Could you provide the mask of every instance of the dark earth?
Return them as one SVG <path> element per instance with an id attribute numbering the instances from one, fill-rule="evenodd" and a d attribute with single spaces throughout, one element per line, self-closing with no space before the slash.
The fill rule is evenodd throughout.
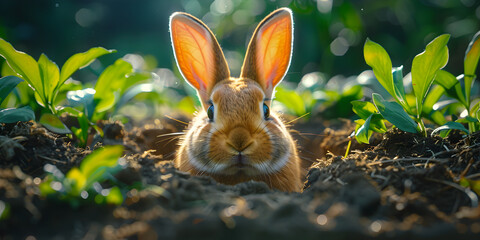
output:
<path id="1" fill-rule="evenodd" d="M 65 136 L 54 134 L 33 122 L 0 125 L 0 211 L 9 205 L 8 214 L 0 222 L 0 239 L 386 239 L 480 239 L 480 208 L 475 190 L 461 186 L 461 181 L 467 179 L 474 183 L 480 179 L 480 131 L 468 136 L 455 131 L 447 138 L 419 136 L 394 129 L 383 135 L 374 135 L 371 145 L 360 145 L 353 140 L 350 154 L 343 158 L 354 124 L 347 119 L 328 122 L 317 119 L 294 123 L 291 128 L 299 146 L 305 169 L 305 185 L 302 193 L 285 193 L 270 189 L 262 182 L 247 182 L 232 186 L 217 183 L 209 177 L 192 176 L 174 169 L 172 162 L 179 136 L 167 134 L 184 131 L 185 125 L 168 118 L 137 125 L 106 122 L 101 124 L 105 133 L 103 138 L 92 136 L 86 149 L 76 147 L 75 142 Z M 39 185 L 46 175 L 43 169 L 45 164 L 53 164 L 64 173 L 81 162 L 83 158 L 93 150 L 102 146 L 120 144 L 125 146 L 125 157 L 128 167 L 116 174 L 117 180 L 129 185 L 139 183 L 158 186 L 164 191 L 154 191 L 149 188 L 127 191 L 124 203 L 119 206 L 88 203 L 73 207 L 67 202 L 40 196 Z"/>

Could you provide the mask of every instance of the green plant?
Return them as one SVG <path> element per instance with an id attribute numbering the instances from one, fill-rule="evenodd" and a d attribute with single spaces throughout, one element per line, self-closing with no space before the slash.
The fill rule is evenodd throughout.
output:
<path id="1" fill-rule="evenodd" d="M 437 102 L 441 96 L 446 95 L 454 99 L 453 100 L 449 100 L 441 106 L 445 109 L 451 107 L 456 110 L 450 114 L 460 115 L 462 118 L 456 120 L 454 124 L 449 122 L 447 126 L 445 117 L 437 111 L 432 114 L 431 113 L 432 121 L 442 126 L 442 130 L 458 129 L 463 123 L 468 125 L 468 129 L 467 133 L 478 131 L 480 118 L 479 113 L 480 101 L 476 101 L 474 105 L 471 104 L 474 102 L 471 95 L 471 88 L 476 78 L 475 74 L 479 60 L 480 54 L 480 30 L 474 36 L 469 44 L 465 53 L 464 62 L 464 73 L 456 77 L 452 74 L 444 70 L 438 72 L 434 82 L 436 85 L 432 89 L 428 96 L 426 101 L 433 102 Z M 462 88 L 461 80 L 465 81 Z"/>
<path id="2" fill-rule="evenodd" d="M 340 81 L 333 79 L 329 80 L 335 83 L 326 85 L 326 81 L 322 74 L 318 72 L 314 72 L 305 75 L 295 89 L 291 89 L 287 86 L 283 85 L 277 87 L 275 95 L 275 99 L 283 108 L 284 112 L 296 116 L 304 116 L 311 113 L 311 116 L 320 115 L 324 118 L 329 119 L 350 117 L 352 109 L 348 106 L 351 101 L 361 99 L 363 95 L 363 91 L 362 86 L 357 83 L 355 78 L 347 84 L 335 84 Z M 348 79 L 340 78 L 343 83 Z"/>
<path id="3" fill-rule="evenodd" d="M 0 54 L 6 61 L 12 70 L 21 78 L 26 81 L 33 90 L 36 101 L 41 106 L 48 109 L 51 113 L 56 114 L 57 110 L 55 103 L 55 99 L 60 89 L 65 82 L 73 73 L 79 69 L 87 66 L 98 57 L 107 54 L 115 52 L 115 50 L 109 50 L 99 47 L 93 48 L 85 52 L 75 54 L 68 59 L 62 67 L 60 71 L 58 66 L 44 54 L 41 55 L 38 61 L 36 61 L 29 55 L 23 52 L 18 51 L 9 43 L 0 37 Z"/>
<path id="4" fill-rule="evenodd" d="M 282 105 L 286 112 L 292 115 L 297 116 L 301 116 L 311 111 L 315 103 L 315 101 L 311 96 L 307 90 L 299 94 L 296 90 L 289 89 L 283 86 L 277 86 L 275 94 L 275 100 Z"/>
<path id="5" fill-rule="evenodd" d="M 0 38 L 0 54 L 6 61 L 10 68 L 8 69 L 3 68 L 1 73 L 12 73 L 27 82 L 29 86 L 33 91 L 33 95 L 37 103 L 43 108 L 48 109 L 49 113 L 45 113 L 41 115 L 39 122 L 50 130 L 62 134 L 72 133 L 57 117 L 63 112 L 76 112 L 69 109 L 65 110 L 61 107 L 56 107 L 57 97 L 67 79 L 77 70 L 87 66 L 97 58 L 103 55 L 115 52 L 115 50 L 109 50 L 99 47 L 90 49 L 86 52 L 74 54 L 64 64 L 61 69 L 43 53 L 37 62 L 28 54 L 18 51 L 8 42 Z M 27 118 L 19 118 L 19 113 L 23 116 L 28 115 L 28 121 L 35 118 L 32 111 L 27 107 L 5 110 L 5 114 L 17 117 L 10 117 L 8 121 L 22 120 L 26 120 Z"/>
<path id="6" fill-rule="evenodd" d="M 98 204 L 113 204 L 120 205 L 123 201 L 122 189 L 118 185 L 117 181 L 113 175 L 124 167 L 125 163 L 119 160 L 123 153 L 123 146 L 118 145 L 114 146 L 106 146 L 96 150 L 83 159 L 79 167 L 75 167 L 69 170 L 65 176 L 56 166 L 49 164 L 45 165 L 44 169 L 48 174 L 40 185 L 41 195 L 69 202 L 73 206 L 77 206 L 84 202 L 89 202 L 93 201 Z M 105 188 L 99 184 L 107 181 L 117 184 L 110 188 Z"/>
<path id="7" fill-rule="evenodd" d="M 120 101 L 125 93 L 131 88 L 141 82 L 151 78 L 151 73 L 135 72 L 131 64 L 121 59 L 108 67 L 102 72 L 97 80 L 94 88 L 86 88 L 74 91 L 68 91 L 66 96 L 71 107 L 63 107 L 60 112 L 64 112 L 71 116 L 77 118 L 79 127 L 71 127 L 72 133 L 77 138 L 79 146 L 84 147 L 87 145 L 91 128 L 95 129 L 97 133 L 103 136 L 103 131 L 95 124 L 100 120 L 105 119 L 108 111 L 114 108 L 116 109 L 120 107 L 118 103 L 124 104 L 126 101 Z M 134 95 L 149 91 L 143 88 L 134 92 Z M 54 122 L 47 122 L 50 127 Z"/>
<path id="8" fill-rule="evenodd" d="M 87 88 L 75 91 L 69 91 L 67 94 L 67 99 L 72 106 L 83 106 L 83 111 L 82 111 L 90 122 L 95 122 L 105 118 L 106 112 L 114 108 L 120 108 L 117 104 L 124 94 L 131 88 L 141 82 L 152 78 L 151 73 L 135 72 L 131 64 L 122 59 L 118 59 L 115 63 L 106 68 L 100 75 L 97 80 L 94 88 Z M 135 95 L 143 92 L 150 91 L 147 89 L 140 89 L 135 91 Z M 76 113 L 71 111 L 71 115 Z M 126 101 L 122 101 L 123 105 Z M 72 109 L 66 109 L 69 111 Z"/>
<path id="9" fill-rule="evenodd" d="M 414 107 L 409 101 L 403 85 L 403 67 L 392 68 L 392 63 L 388 54 L 382 46 L 368 39 L 366 41 L 364 48 L 364 55 L 366 63 L 372 68 L 377 79 L 380 83 L 394 99 L 396 101 L 387 101 L 380 95 L 376 93 L 371 94 L 375 109 L 370 104 L 359 104 L 357 101 L 353 106 L 353 111 L 358 114 L 363 121 L 357 121 L 357 127 L 356 136 L 363 136 L 356 139 L 367 144 L 370 136 L 369 130 L 384 132 L 385 130 L 382 118 L 390 122 L 403 131 L 415 133 L 420 133 L 425 136 L 427 134 L 423 119 L 424 108 L 431 108 L 434 103 L 425 101 L 425 97 L 439 70 L 445 66 L 448 61 L 448 49 L 446 45 L 450 36 L 447 34 L 443 34 L 431 41 L 426 47 L 425 51 L 419 54 L 413 59 L 411 72 L 413 92 L 415 99 Z"/>
<path id="10" fill-rule="evenodd" d="M 102 130 L 95 124 L 100 120 L 105 119 L 109 110 L 116 109 L 120 107 L 117 103 L 125 104 L 126 100 L 119 101 L 128 90 L 140 82 L 152 78 L 151 73 L 136 72 L 130 63 L 122 59 L 118 60 L 103 71 L 98 78 L 94 88 L 86 88 L 80 84 L 65 84 L 66 80 L 77 70 L 87 66 L 99 56 L 115 52 L 115 50 L 109 50 L 99 47 L 90 49 L 86 52 L 73 55 L 65 62 L 60 71 L 57 65 L 42 54 L 37 62 L 28 54 L 15 50 L 11 44 L 0 38 L 0 53 L 5 59 L 9 67 L 2 66 L 2 74 L 12 74 L 19 77 L 4 79 L 10 81 L 4 87 L 9 89 L 7 96 L 19 82 L 14 82 L 20 78 L 26 81 L 33 91 L 33 95 L 40 108 L 48 109 L 47 113 L 43 112 L 38 121 L 51 131 L 62 134 L 72 134 L 78 139 L 78 145 L 82 147 L 86 146 L 92 127 L 98 134 L 103 135 Z M 27 107 L 16 109 L 10 109 L 0 112 L 0 117 L 8 114 L 8 121 L 28 120 L 35 119 L 33 112 Z M 77 119 L 78 127 L 67 128 L 58 117 L 64 113 Z M 147 91 L 143 88 L 135 88 L 135 91 L 130 91 L 128 96 L 131 98 L 137 94 Z M 66 99 L 71 106 L 57 106 L 60 101 Z M 66 93 L 64 98 L 56 99 L 60 92 Z"/>

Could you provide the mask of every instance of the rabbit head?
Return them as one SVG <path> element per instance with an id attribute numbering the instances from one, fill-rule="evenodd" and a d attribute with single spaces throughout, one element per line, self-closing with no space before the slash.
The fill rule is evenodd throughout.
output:
<path id="1" fill-rule="evenodd" d="M 263 181 L 273 188 L 286 191 L 299 191 L 301 186 L 299 161 L 295 144 L 285 126 L 276 114 L 269 110 L 275 87 L 284 77 L 288 69 L 292 55 L 293 23 L 291 11 L 286 8 L 281 8 L 268 15 L 259 25 L 251 38 L 239 78 L 231 77 L 225 57 L 216 39 L 210 29 L 198 19 L 186 13 L 174 13 L 170 19 L 170 31 L 175 58 L 180 71 L 189 84 L 196 89 L 203 108 L 192 121 L 182 141 L 174 164 L 181 170 L 197 175 L 208 175 L 222 183 L 231 184 L 251 180 Z"/>

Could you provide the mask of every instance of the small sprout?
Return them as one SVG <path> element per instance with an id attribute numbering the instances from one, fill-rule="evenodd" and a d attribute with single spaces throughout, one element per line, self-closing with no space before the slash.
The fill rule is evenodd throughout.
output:
<path id="1" fill-rule="evenodd" d="M 45 196 L 56 196 L 58 199 L 67 201 L 76 207 L 80 202 L 80 200 L 85 201 L 93 199 L 97 204 L 121 204 L 123 201 L 122 191 L 116 186 L 109 189 L 104 189 L 100 183 L 110 180 L 116 180 L 111 176 L 125 166 L 117 164 L 123 152 L 123 146 L 118 145 L 116 146 L 108 146 L 95 150 L 82 161 L 79 167 L 75 167 L 69 170 L 65 176 L 55 165 L 47 164 L 43 168 L 49 174 L 40 185 L 40 191 Z"/>
<path id="2" fill-rule="evenodd" d="M 360 101 L 353 101 L 353 110 L 361 119 L 357 120 L 356 135 L 357 141 L 364 143 L 368 143 L 371 136 L 370 130 L 382 133 L 386 131 L 383 120 L 388 121 L 403 131 L 414 133 L 420 133 L 425 136 L 427 134 L 425 126 L 422 119 L 426 113 L 431 113 L 434 105 L 444 93 L 441 89 L 434 89 L 435 95 L 431 95 L 427 97 L 427 93 L 435 79 L 438 73 L 446 78 L 445 83 L 453 87 L 456 83 L 448 82 L 452 80 L 440 71 L 448 63 L 448 49 L 446 45 L 450 37 L 448 34 L 443 34 L 431 41 L 426 47 L 425 51 L 417 55 L 412 62 L 412 82 L 413 92 L 415 96 L 415 107 L 411 107 L 412 104 L 410 100 L 411 96 L 406 94 L 403 84 L 403 67 L 393 68 L 392 63 L 388 54 L 382 46 L 368 39 L 366 41 L 364 47 L 364 57 L 367 64 L 372 68 L 376 78 L 392 97 L 396 101 L 387 101 L 380 95 L 376 93 L 372 94 L 375 110 L 372 106 Z M 435 122 L 444 122 L 443 117 L 437 113 L 432 113 L 432 118 L 438 120 Z M 382 118 L 378 118 L 373 121 L 374 114 L 380 114 Z"/>

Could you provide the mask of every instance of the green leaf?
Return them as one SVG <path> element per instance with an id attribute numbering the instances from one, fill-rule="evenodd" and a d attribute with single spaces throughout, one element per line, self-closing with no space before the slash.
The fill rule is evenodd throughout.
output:
<path id="1" fill-rule="evenodd" d="M 434 104 L 438 102 L 441 97 L 445 92 L 444 88 L 442 86 L 436 85 L 432 87 L 432 88 L 427 95 L 424 101 L 423 108 L 423 113 L 427 115 L 429 115 L 433 110 L 433 108 Z"/>
<path id="2" fill-rule="evenodd" d="M 459 182 L 461 186 L 472 189 L 477 195 L 480 195 L 480 180 L 475 180 L 462 177 Z"/>
<path id="3" fill-rule="evenodd" d="M 464 64 L 464 74 L 467 75 L 471 75 L 469 76 L 475 75 L 476 70 L 480 56 L 480 31 L 478 31 L 474 36 L 470 42 L 465 53 Z"/>
<path id="4" fill-rule="evenodd" d="M 34 98 L 33 91 L 32 89 L 26 81 L 23 81 L 18 84 L 14 90 L 9 96 L 14 96 L 16 100 L 18 105 L 24 106 L 28 105 L 32 107 L 32 109 L 38 109 L 37 105 L 39 104 L 37 102 L 33 100 Z"/>
<path id="5" fill-rule="evenodd" d="M 87 89 L 83 89 L 74 91 L 68 91 L 66 95 L 67 97 L 68 102 L 73 106 L 83 105 L 85 110 L 85 113 L 88 119 L 91 119 L 94 113 L 95 107 L 94 100 L 95 90 L 91 88 L 85 88 Z"/>
<path id="6" fill-rule="evenodd" d="M 380 133 L 385 133 L 387 130 L 384 121 L 385 121 L 381 114 L 377 113 L 373 113 L 366 118 L 367 120 L 360 119 L 356 120 L 355 119 L 356 127 L 355 132 L 357 139 L 360 143 L 369 143 L 369 140 L 372 134 L 372 131 Z"/>
<path id="7" fill-rule="evenodd" d="M 82 162 L 80 166 L 80 170 L 87 180 L 87 182 L 84 187 L 88 188 L 95 182 L 99 181 L 107 171 L 117 165 L 118 160 L 123 154 L 124 147 L 120 145 L 113 145 L 107 146 L 96 150 L 86 157 Z"/>
<path id="8" fill-rule="evenodd" d="M 475 73 L 478 63 L 480 56 L 480 31 L 474 35 L 467 48 L 465 55 L 464 62 L 465 88 L 465 92 L 467 104 L 466 106 L 469 107 L 470 103 L 470 96 L 472 84 L 476 77 Z"/>
<path id="9" fill-rule="evenodd" d="M 49 130 L 55 133 L 62 134 L 70 134 L 72 133 L 57 116 L 49 113 L 44 113 L 40 118 L 39 123 L 41 124 Z"/>
<path id="10" fill-rule="evenodd" d="M 14 123 L 20 121 L 27 121 L 34 120 L 35 118 L 34 112 L 32 110 L 29 106 L 24 106 L 26 107 L 18 108 L 11 108 L 0 110 L 0 123 Z"/>
<path id="11" fill-rule="evenodd" d="M 177 105 L 178 106 L 178 110 L 182 111 L 184 114 L 192 116 L 196 109 L 194 105 L 194 99 L 190 96 L 186 96 L 179 101 Z"/>
<path id="12" fill-rule="evenodd" d="M 413 88 L 416 98 L 417 115 L 420 116 L 422 112 L 422 107 L 423 101 L 429 88 L 433 81 L 439 69 L 443 68 L 447 64 L 448 60 L 448 49 L 446 45 L 450 37 L 450 34 L 443 34 L 431 41 L 426 47 L 425 51 L 417 55 L 414 59 L 412 63 L 412 67 L 411 71 Z"/>
<path id="13" fill-rule="evenodd" d="M 57 113 L 60 117 L 63 113 L 65 113 L 71 116 L 78 117 L 82 112 L 77 109 L 76 109 L 72 107 L 60 107 L 57 112 Z"/>
<path id="14" fill-rule="evenodd" d="M 123 84 L 122 88 L 120 88 L 118 92 L 122 95 L 129 89 L 142 82 L 153 79 L 155 77 L 151 74 L 153 73 L 145 72 L 134 72 L 132 68 L 132 72 L 128 74 L 127 75 L 124 83 Z"/>
<path id="15" fill-rule="evenodd" d="M 139 84 L 132 87 L 125 92 L 121 97 L 117 103 L 115 107 L 116 111 L 132 99 L 137 95 L 142 93 L 146 93 L 155 92 L 155 84 L 151 83 L 142 83 L 144 84 Z M 178 106 L 181 103 L 177 103 Z"/>
<path id="16" fill-rule="evenodd" d="M 60 74 L 60 81 L 58 85 L 61 85 L 76 71 L 87 66 L 97 58 L 103 55 L 113 53 L 117 50 L 108 50 L 104 48 L 100 47 L 96 47 L 84 52 L 75 54 L 68 59 L 62 67 Z"/>
<path id="17" fill-rule="evenodd" d="M 356 100 L 351 102 L 353 112 L 359 116 L 361 118 L 365 120 L 372 115 L 372 114 L 377 112 L 377 110 L 374 104 L 370 102 L 364 101 Z"/>
<path id="18" fill-rule="evenodd" d="M 478 121 L 479 120 L 480 122 L 480 110 L 479 108 L 476 112 L 475 110 L 475 114 Z"/>
<path id="19" fill-rule="evenodd" d="M 1 65 L 0 76 L 15 76 L 19 75 L 7 64 L 9 63 L 4 62 L 3 61 Z"/>
<path id="20" fill-rule="evenodd" d="M 417 133 L 417 125 L 404 110 L 398 103 L 385 101 L 382 96 L 376 93 L 372 93 L 372 98 L 377 109 L 384 118 L 396 126 L 400 129 L 406 132 Z"/>
<path id="21" fill-rule="evenodd" d="M 470 116 L 466 116 L 465 119 L 466 120 L 469 122 L 476 123 L 480 122 L 478 120 L 478 119 L 475 118 Z"/>
<path id="22" fill-rule="evenodd" d="M 439 70 L 436 75 L 434 83 L 438 84 L 444 88 L 448 96 L 449 96 L 456 99 L 460 102 L 465 106 L 467 106 L 465 96 L 460 83 L 456 77 L 450 73 L 444 70 Z"/>
<path id="23" fill-rule="evenodd" d="M 54 94 L 54 90 L 56 89 L 59 82 L 59 77 L 60 75 L 58 66 L 48 58 L 45 54 L 41 54 L 40 59 L 39 57 L 38 63 L 43 84 L 43 93 L 38 94 L 43 95 L 46 104 L 51 105 L 53 102 Z"/>
<path id="24" fill-rule="evenodd" d="M 69 193 L 75 196 L 79 196 L 82 191 L 84 190 L 87 180 L 83 173 L 77 167 L 73 167 L 75 168 L 70 169 L 66 175 L 66 181 L 64 181 L 68 184 L 64 184 L 71 188 Z"/>
<path id="25" fill-rule="evenodd" d="M 113 106 L 118 99 L 115 99 L 115 93 L 119 94 L 124 91 L 125 83 L 126 83 L 128 74 L 133 73 L 133 68 L 131 64 L 121 59 L 119 59 L 113 64 L 106 68 L 99 77 L 95 86 L 95 91 L 94 100 L 96 104 L 95 112 L 103 112 L 113 107 Z"/>
<path id="26" fill-rule="evenodd" d="M 289 90 L 280 86 L 276 88 L 275 99 L 276 100 L 286 107 L 289 112 L 297 116 L 300 116 L 306 113 L 305 103 L 301 97 L 294 91 L 293 90 Z"/>
<path id="27" fill-rule="evenodd" d="M 36 91 L 42 91 L 42 84 L 38 64 L 31 56 L 23 52 L 18 51 L 14 49 L 12 45 L 0 37 L 0 55 L 5 58 L 6 61 L 10 67 Z"/>
<path id="28" fill-rule="evenodd" d="M 370 124 L 373 114 L 372 114 L 368 117 L 367 117 L 363 125 L 362 125 L 356 130 L 355 135 L 356 138 L 359 143 L 364 143 L 369 144 L 369 140 L 372 134 L 369 130 L 370 130 Z"/>
<path id="29" fill-rule="evenodd" d="M 469 134 L 469 131 L 460 123 L 456 122 L 452 122 L 450 121 L 441 126 L 437 128 L 432 131 L 431 136 L 434 136 L 437 132 L 449 130 L 453 130 L 454 129 L 462 131 L 468 134 Z"/>
<path id="30" fill-rule="evenodd" d="M 77 116 L 77 120 L 79 124 L 80 128 L 72 127 L 71 126 L 72 132 L 76 137 L 77 137 L 79 142 L 78 144 L 81 148 L 86 146 L 89 134 L 89 129 L 91 124 L 86 116 L 83 112 L 79 112 Z"/>
<path id="31" fill-rule="evenodd" d="M 9 202 L 5 202 L 2 200 L 0 200 L 0 222 L 5 222 L 9 220 L 11 216 L 12 212 L 10 203 Z"/>
<path id="32" fill-rule="evenodd" d="M 406 100 L 405 90 L 403 84 L 403 66 L 399 66 L 401 67 L 393 68 L 392 71 L 393 81 L 394 85 L 395 95 L 397 100 L 404 108 L 408 107 Z"/>
<path id="33" fill-rule="evenodd" d="M 377 79 L 380 83 L 390 94 L 392 96 L 397 99 L 397 97 L 394 86 L 392 71 L 392 63 L 390 58 L 388 54 L 384 48 L 380 45 L 374 42 L 367 38 L 364 47 L 364 57 L 367 64 L 372 68 L 375 75 Z"/>
<path id="34" fill-rule="evenodd" d="M 106 202 L 109 204 L 120 205 L 122 204 L 124 199 L 122 194 L 120 190 L 117 186 L 115 186 L 110 189 L 108 194 L 106 197 Z"/>
<path id="35" fill-rule="evenodd" d="M 439 111 L 434 111 L 430 113 L 429 118 L 431 121 L 438 125 L 442 125 L 446 123 L 447 121 L 443 113 Z"/>
<path id="36" fill-rule="evenodd" d="M 385 125 L 385 120 L 381 114 L 379 113 L 374 113 L 371 120 L 370 125 L 370 130 L 372 130 L 379 133 L 384 133 L 388 130 L 387 129 Z"/>
<path id="37" fill-rule="evenodd" d="M 0 104 L 3 102 L 10 93 L 19 83 L 23 81 L 22 79 L 16 76 L 5 76 L 7 77 L 0 78 Z"/>

